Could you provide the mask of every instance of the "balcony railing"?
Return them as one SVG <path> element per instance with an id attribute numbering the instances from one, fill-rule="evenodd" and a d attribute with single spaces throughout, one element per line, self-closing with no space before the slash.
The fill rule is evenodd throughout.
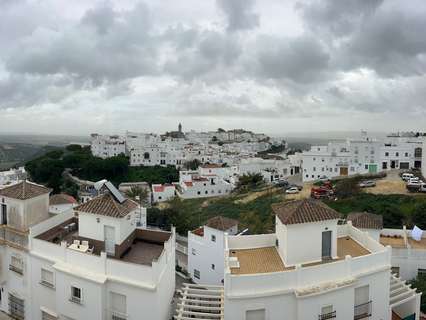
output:
<path id="1" fill-rule="evenodd" d="M 361 304 L 358 305 L 354 307 L 354 320 L 358 320 L 367 318 L 371 316 L 372 305 L 372 301 L 369 301 L 369 302 Z"/>
<path id="2" fill-rule="evenodd" d="M 115 311 L 111 311 L 111 320 L 127 320 L 127 315 L 121 312 Z"/>
<path id="3" fill-rule="evenodd" d="M 321 313 L 318 317 L 318 320 L 323 320 L 332 319 L 336 318 L 336 311 L 333 311 L 333 312 L 322 314 Z"/>

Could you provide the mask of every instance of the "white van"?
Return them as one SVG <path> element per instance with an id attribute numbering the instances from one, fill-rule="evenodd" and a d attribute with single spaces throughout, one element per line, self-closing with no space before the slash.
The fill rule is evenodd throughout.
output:
<path id="1" fill-rule="evenodd" d="M 412 173 L 403 173 L 402 175 L 402 179 L 405 181 L 407 181 L 415 177 L 414 176 Z"/>
<path id="2" fill-rule="evenodd" d="M 422 183 L 419 189 L 419 192 L 425 192 L 426 194 L 426 183 Z"/>

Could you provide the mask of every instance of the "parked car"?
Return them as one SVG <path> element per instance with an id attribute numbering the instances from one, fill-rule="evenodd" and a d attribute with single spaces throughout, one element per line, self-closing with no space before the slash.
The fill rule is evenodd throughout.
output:
<path id="1" fill-rule="evenodd" d="M 408 181 L 409 179 L 414 178 L 414 175 L 411 173 L 403 173 L 401 177 L 404 181 Z"/>
<path id="2" fill-rule="evenodd" d="M 325 181 L 323 182 L 327 181 L 330 181 L 330 177 L 329 179 L 326 175 L 321 175 L 323 176 L 320 176 L 318 180 L 321 181 Z"/>
<path id="3" fill-rule="evenodd" d="M 294 184 L 289 184 L 287 187 L 287 189 L 293 188 L 294 187 L 298 189 L 300 192 L 303 188 L 303 186 Z"/>
<path id="4" fill-rule="evenodd" d="M 363 188 L 374 187 L 376 186 L 376 182 L 372 180 L 368 180 L 366 181 L 362 181 L 359 183 L 359 187 Z"/>
<path id="5" fill-rule="evenodd" d="M 422 184 L 420 183 L 424 182 L 417 177 L 413 177 L 415 178 L 410 178 L 407 183 L 408 184 Z"/>
<path id="6" fill-rule="evenodd" d="M 285 193 L 290 194 L 295 194 L 299 193 L 299 189 L 296 187 L 291 187 L 285 191 L 287 192 Z"/>
<path id="7" fill-rule="evenodd" d="M 284 188 L 289 186 L 289 182 L 285 180 L 276 180 L 272 182 L 273 184 L 274 185 L 278 187 L 284 187 Z"/>

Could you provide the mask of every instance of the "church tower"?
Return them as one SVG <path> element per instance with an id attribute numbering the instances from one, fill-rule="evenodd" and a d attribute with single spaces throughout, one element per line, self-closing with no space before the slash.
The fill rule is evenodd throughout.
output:
<path id="1" fill-rule="evenodd" d="M 182 125 L 183 124 L 179 123 L 178 128 L 178 132 L 181 133 L 182 133 Z"/>

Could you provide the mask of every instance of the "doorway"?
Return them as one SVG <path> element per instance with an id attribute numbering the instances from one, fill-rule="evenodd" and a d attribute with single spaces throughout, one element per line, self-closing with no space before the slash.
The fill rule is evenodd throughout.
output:
<path id="1" fill-rule="evenodd" d="M 331 259 L 331 245 L 332 231 L 325 231 L 323 232 L 322 233 L 322 259 L 325 260 Z"/>
<path id="2" fill-rule="evenodd" d="M 348 176 L 348 167 L 340 167 L 340 176 Z"/>
<path id="3" fill-rule="evenodd" d="M 395 169 L 396 167 L 396 161 L 395 160 L 391 160 L 391 164 L 390 165 L 391 169 Z"/>
<path id="4" fill-rule="evenodd" d="M 7 208 L 6 204 L 1 204 L 1 224 L 2 224 L 6 225 L 7 223 Z"/>
<path id="5" fill-rule="evenodd" d="M 110 226 L 104 226 L 104 234 L 105 250 L 107 254 L 107 255 L 114 256 L 115 254 L 115 228 Z"/>

